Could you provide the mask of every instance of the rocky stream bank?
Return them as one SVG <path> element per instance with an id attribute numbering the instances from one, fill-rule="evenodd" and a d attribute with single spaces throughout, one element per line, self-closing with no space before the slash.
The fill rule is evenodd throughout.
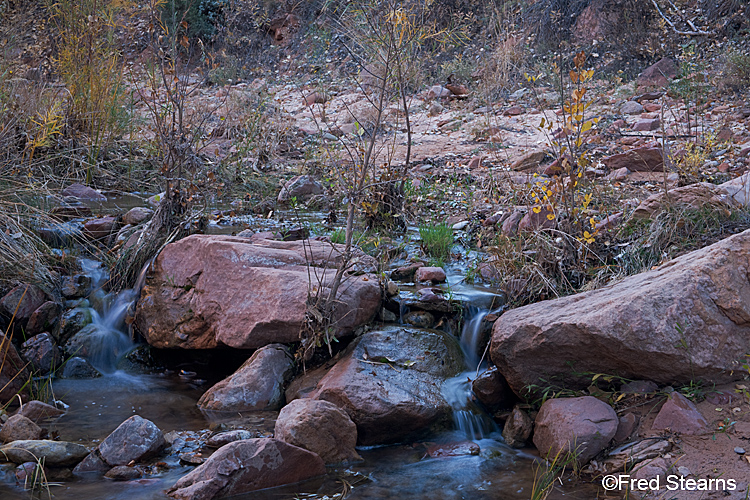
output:
<path id="1" fill-rule="evenodd" d="M 602 289 L 502 312 L 503 296 L 489 288 L 472 295 L 454 282 L 454 297 L 444 295 L 451 273 L 419 263 L 397 266 L 381 281 L 374 258 L 358 253 L 345 281 L 337 314 L 335 356 L 321 365 L 293 356 L 312 287 L 325 290 L 342 248 L 324 238 L 292 241 L 273 240 L 273 234 L 194 235 L 168 245 L 145 271 L 140 291 L 111 296 L 100 290 L 106 273 L 94 262 L 82 261 L 82 273 L 62 278 L 62 300 L 32 285 L 20 285 L 0 300 L 0 304 L 29 338 L 18 349 L 6 342 L 7 362 L 3 364 L 4 395 L 21 390 L 27 368 L 56 373 L 48 404 L 22 397 L 23 406 L 3 416 L 0 479 L 10 498 L 24 498 L 21 487 L 37 482 L 60 498 L 140 498 L 210 499 L 242 494 L 292 484 L 271 494 L 333 495 L 336 479 L 352 489 L 352 498 L 386 498 L 395 490 L 414 498 L 463 498 L 466 491 L 480 498 L 530 498 L 535 456 L 575 461 L 581 480 L 564 488 L 568 498 L 593 498 L 603 475 L 621 473 L 648 480 L 677 474 L 693 480 L 734 479 L 720 491 L 682 492 L 675 498 L 744 498 L 750 467 L 743 447 L 750 436 L 746 386 L 750 292 L 750 230 Z M 159 368 L 157 352 L 178 350 L 211 360 L 208 366 L 193 362 L 189 369 Z M 697 406 L 684 396 L 699 379 L 704 382 L 705 400 Z M 213 384 L 205 380 L 231 369 L 231 374 Z M 599 390 L 598 378 L 615 382 Z M 248 354 L 236 369 L 237 352 Z M 546 400 L 539 408 L 526 402 Z"/>

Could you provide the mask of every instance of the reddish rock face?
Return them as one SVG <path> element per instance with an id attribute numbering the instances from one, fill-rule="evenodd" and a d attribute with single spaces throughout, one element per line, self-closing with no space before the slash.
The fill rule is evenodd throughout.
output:
<path id="1" fill-rule="evenodd" d="M 34 422 L 25 416 L 16 414 L 12 416 L 4 423 L 0 432 L 0 441 L 6 443 L 18 440 L 37 440 L 43 435 L 44 431 Z"/>
<path id="2" fill-rule="evenodd" d="M 708 428 L 708 423 L 693 403 L 678 392 L 672 392 L 662 407 L 652 425 L 652 429 L 657 430 L 669 430 L 676 433 L 690 435 L 701 434 L 707 432 Z"/>
<path id="3" fill-rule="evenodd" d="M 318 454 L 326 464 L 332 464 L 344 462 L 361 460 L 355 449 L 357 438 L 357 430 L 356 426 L 345 412 L 333 404 L 327 401 L 306 399 L 298 399 L 290 403 L 282 409 L 276 421 L 274 433 L 275 438 Z"/>
<path id="4" fill-rule="evenodd" d="M 630 277 L 602 289 L 525 306 L 504 313 L 494 324 L 491 351 L 492 360 L 515 393 L 523 396 L 526 386 L 553 379 L 570 388 L 586 388 L 591 378 L 578 376 L 574 372 L 612 373 L 630 379 L 649 379 L 661 384 L 678 384 L 700 379 L 708 383 L 726 383 L 740 376 L 742 353 L 750 352 L 750 229 L 707 247 L 679 257 L 653 270 Z M 573 369 L 566 363 L 575 359 Z"/>
<path id="5" fill-rule="evenodd" d="M 630 172 L 644 171 L 642 172 L 658 171 L 662 171 L 664 162 L 661 148 L 648 148 L 647 147 L 630 150 L 624 153 L 618 154 L 603 158 L 603 163 L 611 172 L 623 168 L 627 168 Z"/>
<path id="6" fill-rule="evenodd" d="M 21 392 L 30 375 L 26 368 L 27 364 L 22 360 L 11 341 L 0 332 L 0 359 L 4 360 L 0 365 L 0 403 L 4 404 L 10 401 L 16 394 Z"/>
<path id="7" fill-rule="evenodd" d="M 244 237 L 194 235 L 169 245 L 161 252 L 148 276 L 137 307 L 135 325 L 151 345 L 161 348 L 207 349 L 223 345 L 242 349 L 257 348 L 273 343 L 289 343 L 298 341 L 305 315 L 308 290 L 320 289 L 320 293 L 327 294 L 335 270 L 323 266 L 335 266 L 341 259 L 341 246 L 321 241 L 285 241 L 264 240 L 250 242 Z M 380 306 L 381 294 L 377 276 L 367 275 L 347 276 L 339 291 L 340 305 L 335 312 L 337 336 L 348 334 L 372 319 Z M 378 267 L 374 259 L 359 252 L 354 255 L 352 270 L 372 272 Z"/>
<path id="8" fill-rule="evenodd" d="M 320 381 L 311 398 L 329 401 L 344 410 L 357 426 L 359 445 L 370 445 L 398 442 L 419 432 L 424 432 L 435 424 L 446 423 L 450 420 L 451 408 L 441 392 L 441 385 L 444 380 L 459 373 L 463 367 L 463 358 L 456 340 L 444 332 L 427 331 L 398 327 L 393 327 L 366 333 L 353 342 L 348 351 Z"/>
<path id="9" fill-rule="evenodd" d="M 607 404 L 591 396 L 584 397 L 552 399 L 543 404 L 536 418 L 533 441 L 542 456 L 550 458 L 556 456 L 560 451 L 564 453 L 571 452 L 576 454 L 580 463 L 586 463 L 606 447 L 615 435 L 618 425 L 618 419 L 614 410 Z"/>
<path id="10" fill-rule="evenodd" d="M 637 79 L 637 84 L 641 86 L 653 86 L 662 87 L 667 85 L 670 81 L 672 79 L 676 77 L 678 73 L 678 68 L 675 62 L 671 59 L 665 57 L 649 67 L 641 73 Z"/>
<path id="11" fill-rule="evenodd" d="M 0 300 L 0 311 L 7 315 L 9 318 L 15 316 L 15 321 L 20 321 L 29 319 L 33 312 L 45 303 L 46 299 L 45 293 L 35 285 L 22 283 L 11 290 Z"/>
<path id="12" fill-rule="evenodd" d="M 311 452 L 275 439 L 260 438 L 232 442 L 220 448 L 204 463 L 177 481 L 167 494 L 173 498 L 180 500 L 209 500 L 292 483 L 325 474 L 326 470 L 322 458 Z"/>
<path id="13" fill-rule="evenodd" d="M 111 216 L 107 216 L 90 220 L 84 223 L 84 232 L 90 237 L 98 240 L 107 238 L 116 232 L 117 226 L 117 221 L 115 217 Z"/>
<path id="14" fill-rule="evenodd" d="M 58 417 L 64 414 L 64 411 L 40 401 L 33 400 L 24 404 L 22 408 L 17 413 L 18 415 L 22 415 L 36 423 L 48 419 Z"/>

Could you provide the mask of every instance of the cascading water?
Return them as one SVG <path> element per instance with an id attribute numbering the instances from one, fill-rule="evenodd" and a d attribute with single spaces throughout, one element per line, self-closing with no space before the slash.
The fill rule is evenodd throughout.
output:
<path id="1" fill-rule="evenodd" d="M 93 326 L 89 327 L 85 341 L 85 357 L 90 364 L 103 374 L 110 374 L 116 371 L 117 362 L 135 346 L 129 335 L 124 332 L 128 330 L 125 320 L 126 315 L 137 294 L 134 290 L 125 290 L 117 294 L 105 294 L 102 288 L 107 278 L 107 274 L 99 262 L 83 258 L 81 265 L 83 272 L 92 278 L 92 290 L 89 299 L 93 307 L 91 313 Z"/>
<path id="2" fill-rule="evenodd" d="M 464 324 L 460 339 L 460 343 L 463 350 L 468 371 L 446 381 L 443 390 L 444 396 L 453 409 L 453 415 L 456 428 L 469 439 L 481 439 L 498 430 L 497 425 L 472 399 L 472 382 L 479 372 L 482 360 L 479 351 L 483 338 L 483 319 L 492 311 L 486 310 L 480 310 L 470 305 L 466 311 L 467 319 Z"/>

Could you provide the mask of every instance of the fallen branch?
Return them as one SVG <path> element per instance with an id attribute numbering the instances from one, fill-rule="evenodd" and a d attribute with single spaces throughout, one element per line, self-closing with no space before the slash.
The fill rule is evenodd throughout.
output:
<path id="1" fill-rule="evenodd" d="M 680 35 L 689 36 L 703 36 L 710 35 L 713 33 L 700 30 L 696 30 L 693 23 L 688 21 L 691 26 L 695 31 L 683 31 L 679 30 L 673 22 L 663 13 L 658 4 L 655 0 L 651 0 L 653 4 L 660 16 L 664 19 L 666 23 L 670 25 L 675 33 Z"/>

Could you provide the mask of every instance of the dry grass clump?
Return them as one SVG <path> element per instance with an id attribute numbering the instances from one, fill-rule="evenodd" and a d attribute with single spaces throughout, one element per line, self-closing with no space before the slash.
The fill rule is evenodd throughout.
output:
<path id="1" fill-rule="evenodd" d="M 0 288 L 9 288 L 21 283 L 32 283 L 49 292 L 53 291 L 56 287 L 56 281 L 50 269 L 51 264 L 50 260 L 51 250 L 36 233 L 33 228 L 47 218 L 43 213 L 23 203 L 0 200 Z"/>
<path id="2" fill-rule="evenodd" d="M 712 244 L 724 238 L 750 228 L 750 213 L 747 209 L 728 210 L 707 206 L 700 208 L 674 206 L 661 211 L 651 219 L 632 219 L 620 227 L 618 231 L 604 235 L 592 245 L 586 245 L 570 235 L 558 230 L 544 230 L 522 233 L 515 237 L 498 236 L 495 245 L 487 248 L 490 258 L 484 265 L 488 267 L 483 274 L 488 275 L 505 289 L 511 304 L 521 305 L 598 288 L 623 278 L 645 271 L 686 253 Z"/>

